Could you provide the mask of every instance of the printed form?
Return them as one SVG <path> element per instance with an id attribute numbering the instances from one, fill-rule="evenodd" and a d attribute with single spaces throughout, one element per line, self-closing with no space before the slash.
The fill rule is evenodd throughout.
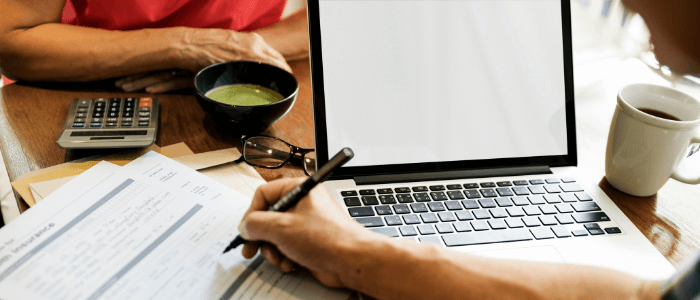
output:
<path id="1" fill-rule="evenodd" d="M 0 300 L 17 299 L 347 299 L 348 291 L 328 289 L 307 275 L 281 273 L 260 256 L 248 261 L 237 251 L 220 254 L 237 233 L 237 225 L 251 202 L 248 198 L 191 169 L 155 152 L 151 152 L 123 167 L 102 162 L 67 183 L 0 231 Z"/>

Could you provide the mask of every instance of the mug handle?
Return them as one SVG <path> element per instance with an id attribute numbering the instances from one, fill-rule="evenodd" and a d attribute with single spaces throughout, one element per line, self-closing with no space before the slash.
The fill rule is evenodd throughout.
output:
<path id="1" fill-rule="evenodd" d="M 675 172 L 671 175 L 671 179 L 672 178 L 680 182 L 681 182 L 689 184 L 700 184 L 700 176 L 699 176 L 695 178 L 690 178 L 686 176 L 680 175 L 679 173 Z M 698 136 L 693 137 L 690 142 L 692 144 L 700 144 L 700 135 L 696 135 Z"/>

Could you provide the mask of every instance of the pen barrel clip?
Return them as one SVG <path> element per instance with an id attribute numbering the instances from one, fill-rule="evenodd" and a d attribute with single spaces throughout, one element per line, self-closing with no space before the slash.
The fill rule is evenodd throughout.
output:
<path id="1" fill-rule="evenodd" d="M 281 211 L 279 212 L 285 211 L 292 207 L 297 202 L 299 197 L 309 192 L 305 187 L 306 183 L 301 185 L 296 187 L 290 192 L 285 195 L 269 208 L 268 211 Z"/>

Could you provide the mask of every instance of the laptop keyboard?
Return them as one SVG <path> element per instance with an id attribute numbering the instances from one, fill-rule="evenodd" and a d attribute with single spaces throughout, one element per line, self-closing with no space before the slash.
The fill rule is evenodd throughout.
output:
<path id="1" fill-rule="evenodd" d="M 345 190 L 340 192 L 351 217 L 371 230 L 392 237 L 415 238 L 419 241 L 444 245 L 448 247 L 545 239 L 563 238 L 622 233 L 618 227 L 605 226 L 610 219 L 574 178 L 548 178 L 540 179 L 424 186 L 411 186 L 392 188 Z"/>

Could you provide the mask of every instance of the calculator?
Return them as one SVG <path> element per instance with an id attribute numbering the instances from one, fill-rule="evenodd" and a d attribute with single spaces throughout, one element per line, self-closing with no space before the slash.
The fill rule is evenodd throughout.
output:
<path id="1" fill-rule="evenodd" d="M 159 106 L 159 99 L 143 97 L 144 98 L 114 98 L 74 99 L 71 104 L 63 130 L 57 142 L 60 147 L 67 149 L 107 148 L 127 148 L 146 147 L 152 145 L 155 141 L 158 124 Z"/>

